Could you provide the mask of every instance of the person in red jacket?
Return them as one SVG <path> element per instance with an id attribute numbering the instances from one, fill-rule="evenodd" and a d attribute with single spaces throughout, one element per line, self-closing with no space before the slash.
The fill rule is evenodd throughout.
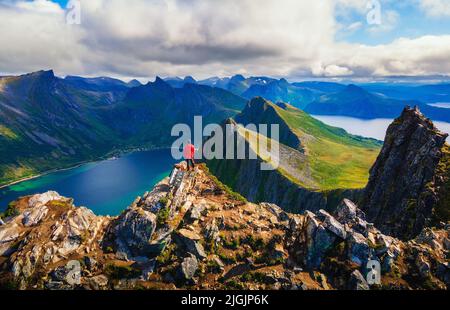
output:
<path id="1" fill-rule="evenodd" d="M 187 170 L 194 170 L 195 164 L 194 160 L 195 154 L 195 147 L 191 142 L 189 139 L 187 143 L 185 146 L 183 151 L 183 155 L 187 163 Z"/>

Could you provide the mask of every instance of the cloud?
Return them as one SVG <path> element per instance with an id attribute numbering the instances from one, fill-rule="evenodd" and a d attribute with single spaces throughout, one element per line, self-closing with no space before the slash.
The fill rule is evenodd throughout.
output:
<path id="1" fill-rule="evenodd" d="M 335 42 L 336 32 L 341 26 L 336 20 L 336 10 L 364 10 L 360 0 L 324 0 L 320 1 L 276 0 L 255 1 L 251 0 L 206 1 L 200 0 L 81 0 L 81 25 L 69 25 L 65 23 L 65 12 L 55 3 L 46 0 L 26 1 L 10 1 L 0 5 L 0 28 L 5 30 L 0 37 L 0 64 L 4 73 L 19 73 L 52 68 L 60 75 L 72 74 L 87 75 L 108 75 L 126 78 L 149 78 L 155 76 L 193 75 L 198 78 L 216 75 L 223 76 L 238 73 L 249 75 L 266 75 L 292 77 L 297 75 L 336 76 L 351 76 L 403 74 L 450 74 L 450 69 L 443 59 L 449 52 L 449 39 L 445 36 L 398 40 L 387 45 L 371 46 Z M 395 26 L 395 11 L 391 12 L 382 27 L 379 31 Z M 348 29 L 354 31 L 363 25 L 356 20 Z"/>
<path id="2" fill-rule="evenodd" d="M 446 0 L 419 0 L 421 8 L 423 9 L 428 16 L 435 17 L 449 17 L 450 15 L 450 1 Z"/>

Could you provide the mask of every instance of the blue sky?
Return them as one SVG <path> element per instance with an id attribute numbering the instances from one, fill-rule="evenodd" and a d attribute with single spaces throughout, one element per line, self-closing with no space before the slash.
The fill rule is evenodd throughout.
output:
<path id="1" fill-rule="evenodd" d="M 419 5 L 419 1 L 414 0 L 398 1 L 386 1 L 381 0 L 381 10 L 382 24 L 378 26 L 369 25 L 366 21 L 366 11 L 361 12 L 356 9 L 351 9 L 347 11 L 345 16 L 336 16 L 337 21 L 347 26 L 354 24 L 360 23 L 360 25 L 356 30 L 352 31 L 345 27 L 336 33 L 337 40 L 355 43 L 361 43 L 371 45 L 384 44 L 389 43 L 399 38 L 414 38 L 426 35 L 443 35 L 450 34 L 450 16 L 431 16 Z"/>
<path id="2" fill-rule="evenodd" d="M 60 4 L 61 7 L 66 7 L 66 6 L 69 1 L 70 0 L 52 0 L 52 1 L 57 3 Z"/>

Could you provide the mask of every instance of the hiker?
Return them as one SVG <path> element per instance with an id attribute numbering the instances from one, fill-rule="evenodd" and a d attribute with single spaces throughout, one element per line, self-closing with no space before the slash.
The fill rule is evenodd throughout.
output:
<path id="1" fill-rule="evenodd" d="M 186 144 L 183 151 L 183 155 L 187 163 L 187 169 L 189 172 L 191 169 L 190 170 L 191 166 L 193 171 L 195 167 L 194 157 L 195 155 L 195 147 L 191 142 L 189 139 Z"/>

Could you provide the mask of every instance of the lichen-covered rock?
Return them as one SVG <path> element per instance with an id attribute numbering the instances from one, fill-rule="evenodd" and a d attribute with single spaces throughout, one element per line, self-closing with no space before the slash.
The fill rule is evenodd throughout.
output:
<path id="1" fill-rule="evenodd" d="M 30 198 L 28 203 L 30 208 L 35 208 L 40 207 L 47 204 L 49 201 L 58 200 L 65 200 L 68 198 L 63 197 L 56 192 L 54 191 L 47 191 L 49 192 L 34 195 Z"/>
<path id="2" fill-rule="evenodd" d="M 129 253 L 133 256 L 141 256 L 147 254 L 151 239 L 156 227 L 156 215 L 139 207 L 133 207 L 126 209 L 118 219 L 114 229 L 115 231 L 116 242 L 119 248 L 125 252 Z"/>
<path id="3" fill-rule="evenodd" d="M 198 269 L 198 262 L 195 256 L 194 255 L 190 255 L 190 256 L 184 258 L 183 262 L 181 263 L 179 271 L 182 279 L 187 280 L 189 280 L 193 278 L 195 274 Z"/>

